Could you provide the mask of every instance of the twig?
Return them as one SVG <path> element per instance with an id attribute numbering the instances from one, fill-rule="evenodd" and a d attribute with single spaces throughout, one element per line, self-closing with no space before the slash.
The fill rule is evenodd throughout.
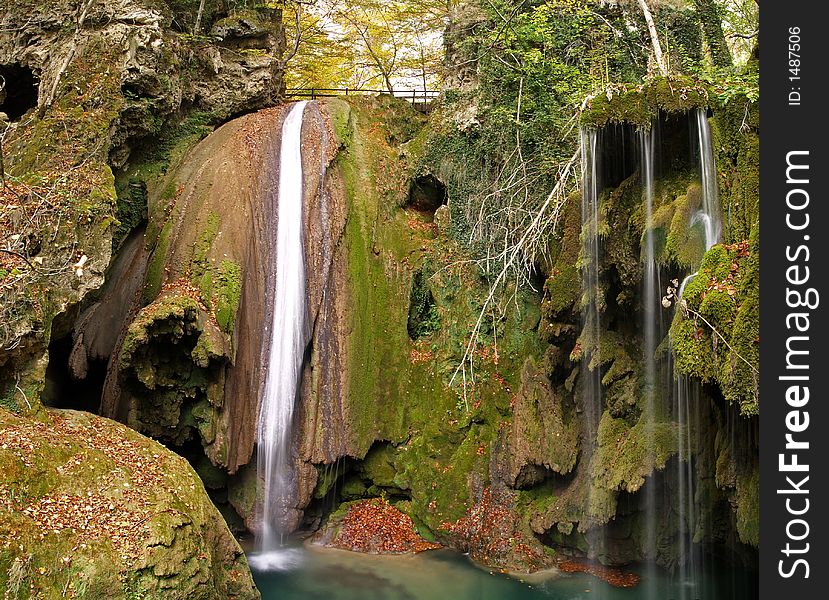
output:
<path id="1" fill-rule="evenodd" d="M 20 393 L 23 397 L 29 410 L 31 411 L 32 407 L 25 393 L 19 385 L 20 377 L 19 373 L 16 379 L 15 386 L 16 390 L 20 392 Z"/>
<path id="2" fill-rule="evenodd" d="M 759 370 L 737 351 L 733 347 L 719 331 L 704 317 L 698 312 L 692 309 L 688 306 L 686 301 L 682 301 L 681 306 L 683 310 L 702 320 L 726 345 L 729 349 L 733 353 L 750 367 L 755 374 L 755 375 L 759 376 Z"/>
<path id="3" fill-rule="evenodd" d="M 31 269 L 35 268 L 33 264 L 29 261 L 27 257 L 17 252 L 8 249 L 0 248 L 0 252 L 17 257 L 26 262 Z"/>

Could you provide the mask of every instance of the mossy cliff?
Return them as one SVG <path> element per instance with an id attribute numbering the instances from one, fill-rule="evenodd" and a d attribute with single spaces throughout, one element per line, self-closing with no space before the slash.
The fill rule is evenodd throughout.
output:
<path id="1" fill-rule="evenodd" d="M 330 378 L 329 369 L 338 375 L 340 389 L 339 410 L 332 419 L 323 385 L 315 387 L 316 400 L 303 405 L 298 445 L 300 459 L 316 467 L 313 497 L 321 502 L 308 511 L 309 525 L 324 501 L 386 495 L 413 518 L 422 534 L 470 550 L 468 531 L 453 527 L 497 487 L 506 508 L 516 503 L 502 482 L 509 470 L 517 478 L 524 464 L 513 453 L 500 451 L 511 437 L 510 422 L 517 395 L 533 376 L 532 356 L 540 357 L 542 348 L 533 332 L 539 320 L 538 298 L 525 291 L 515 295 L 517 310 L 487 314 L 474 352 L 474 373 L 462 369 L 469 331 L 479 316 L 487 284 L 478 268 L 465 262 L 463 250 L 451 239 L 439 199 L 427 210 L 408 204 L 410 187 L 423 140 L 377 124 L 377 115 L 392 111 L 413 121 L 419 117 L 404 104 L 381 99 L 327 104 L 335 133 L 342 146 L 328 173 L 340 180 L 349 216 L 334 262 L 335 297 L 342 325 L 338 368 L 325 367 L 324 355 L 311 354 L 315 378 Z M 476 559 L 502 566 L 544 564 L 544 553 L 510 516 L 516 541 L 526 536 L 526 543 L 534 549 L 529 559 L 508 547 L 498 557 L 475 551 Z M 570 459 L 551 452 L 549 462 L 566 464 Z M 337 483 L 328 475 L 337 463 L 341 481 Z M 524 426 L 538 428 L 527 414 Z"/>
<path id="2" fill-rule="evenodd" d="M 474 354 L 474 384 L 458 369 L 488 286 L 480 271 L 462 263 L 471 251 L 460 243 L 450 204 L 460 197 L 449 192 L 450 212 L 420 213 L 407 200 L 406 188 L 377 182 L 420 182 L 433 140 L 443 145 L 445 133 L 427 129 L 395 149 L 389 132 L 365 131 L 360 122 L 378 108 L 353 103 L 350 110 L 331 108 L 336 131 L 345 143 L 332 168 L 341 172 L 350 213 L 343 240 L 354 269 L 345 292 L 350 336 L 341 351 L 352 359 L 337 370 L 353 386 L 344 405 L 340 451 L 319 451 L 331 440 L 318 407 L 297 443 L 318 468 L 317 488 L 305 522 L 312 527 L 326 501 L 385 495 L 412 516 L 424 534 L 472 552 L 476 560 L 502 568 L 535 569 L 551 560 L 539 542 L 580 550 L 613 565 L 651 557 L 666 565 L 676 564 L 681 530 L 689 525 L 677 521 L 677 482 L 689 462 L 705 499 L 697 505 L 696 542 L 734 547 L 734 530 L 745 544 L 756 545 L 756 490 L 748 492 L 756 470 L 756 422 L 739 417 L 726 392 L 711 388 L 700 394 L 685 429 L 680 429 L 668 389 L 656 390 L 656 414 L 647 406 L 641 350 L 642 239 L 652 227 L 658 263 L 667 280 L 706 264 L 717 251 L 705 256 L 701 229 L 689 225 L 702 200 L 694 156 L 678 157 L 668 149 L 655 189 L 653 221 L 646 223 L 636 162 L 617 186 L 604 190 L 598 225 L 602 249 L 603 328 L 600 342 L 581 332 L 580 217 L 577 196 L 570 197 L 551 245 L 550 264 L 542 295 L 519 291 L 517 306 L 487 315 Z M 651 117 L 660 116 L 664 144 L 689 148 L 688 110 L 708 107 L 707 87 L 697 82 L 692 93 L 673 82 L 658 80 L 616 98 L 639 108 L 656 98 L 657 105 L 644 111 Z M 585 438 L 583 376 L 600 368 L 604 404 L 595 439 Z M 650 516 L 656 519 L 657 547 L 650 550 L 643 499 L 650 487 L 661 501 Z M 518 541 L 510 551 L 498 546 L 502 536 L 475 526 L 485 515 Z M 612 112 L 626 128 L 634 124 L 614 102 L 601 104 L 603 113 Z M 398 177 L 388 177 L 386 157 L 397 155 Z M 669 322 L 677 308 L 660 308 L 663 322 Z M 448 172 L 452 153 L 445 154 L 440 172 Z M 659 353 L 664 357 L 672 338 L 664 338 Z M 675 104 L 661 98 L 660 92 L 677 95 Z M 494 517 L 492 497 L 505 513 Z M 668 371 L 665 386 L 677 385 Z M 738 246 L 716 247 L 739 253 Z M 681 354 L 676 369 L 683 374 Z"/>
<path id="3" fill-rule="evenodd" d="M 199 3 L 128 0 L 112 2 L 11 0 L 0 7 L 0 62 L 8 88 L 33 98 L 31 105 L 12 115 L 3 140 L 6 183 L 1 192 L 0 228 L 13 254 L 2 253 L 0 268 L 0 405 L 18 415 L 15 427 L 33 427 L 52 418 L 40 399 L 66 406 L 82 405 L 73 395 L 100 362 L 116 373 L 113 355 L 126 342 L 129 352 L 139 352 L 135 336 L 126 340 L 126 322 L 142 306 L 139 294 L 146 262 L 142 224 L 147 218 L 147 191 L 168 166 L 217 123 L 235 113 L 272 103 L 282 85 L 276 57 L 282 43 L 279 21 L 268 12 L 255 36 L 229 29 L 222 40 L 190 35 L 186 20 L 195 15 Z M 181 589 L 203 597 L 226 597 L 223 569 L 235 569 L 241 597 L 254 596 L 246 564 L 200 485 L 196 485 L 185 499 L 197 514 L 166 532 L 145 565 L 120 561 L 111 548 L 90 549 L 78 565 L 58 561 L 69 547 L 58 539 L 54 556 L 45 548 L 31 549 L 31 537 L 20 556 L 4 555 L 1 577 L 27 577 L 18 597 L 27 597 L 31 581 L 40 597 L 57 597 L 71 571 L 82 573 L 76 591 L 103 586 L 99 597 L 120 597 L 145 589 L 150 597 L 165 595 L 157 590 L 165 573 L 183 580 L 199 572 L 192 585 L 182 582 Z M 218 262 L 211 300 L 215 302 L 216 320 L 194 355 L 203 366 L 225 355 L 226 333 L 239 300 L 238 272 L 234 264 Z M 5 492 L 2 497 L 24 539 L 37 528 Z M 36 460 L 72 443 L 59 436 L 41 435 Z M 37 494 L 71 492 L 51 466 L 42 463 L 50 486 Z M 35 478 L 6 471 L 2 485 L 34 486 Z M 172 462 L 171 473 L 189 487 L 193 473 Z M 208 29 L 223 16 L 210 4 L 202 24 Z M 139 499 L 150 507 L 166 502 L 162 495 Z M 159 461 L 174 461 L 168 450 L 154 446 Z M 72 385 L 52 379 L 54 372 L 69 372 Z M 125 435 L 120 428 L 106 440 L 119 445 Z M 84 473 L 87 456 L 81 452 L 73 460 Z M 81 486 L 94 484 L 78 476 L 65 483 Z M 71 349 L 68 359 L 57 349 L 64 339 Z M 107 377 L 106 389 L 117 388 L 118 377 Z M 114 250 L 123 249 L 120 262 L 110 263 Z M 180 310 L 182 327 L 191 313 Z M 59 573 L 60 577 L 41 578 L 42 572 Z M 148 317 L 143 324 L 150 330 L 156 321 Z M 21 499 L 40 503 L 40 494 Z M 194 382 L 205 373 L 194 372 Z"/>

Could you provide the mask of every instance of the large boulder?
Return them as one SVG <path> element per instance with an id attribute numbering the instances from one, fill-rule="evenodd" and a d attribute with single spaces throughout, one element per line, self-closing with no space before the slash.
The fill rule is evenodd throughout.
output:
<path id="1" fill-rule="evenodd" d="M 35 419 L 17 416 L 0 407 L 0 586 L 9 598 L 141 598 L 238 600 L 259 598 L 243 552 L 205 492 L 203 484 L 188 463 L 161 445 L 113 421 L 74 411 L 47 411 Z"/>

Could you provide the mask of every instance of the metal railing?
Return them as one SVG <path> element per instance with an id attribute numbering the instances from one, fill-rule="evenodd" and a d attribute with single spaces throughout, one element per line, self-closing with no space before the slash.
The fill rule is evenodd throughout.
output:
<path id="1" fill-rule="evenodd" d="M 291 89 L 286 89 L 285 97 L 309 97 L 312 99 L 324 97 L 333 97 L 354 95 L 377 94 L 390 95 L 389 90 L 385 90 L 341 88 L 295 88 Z M 413 89 L 395 89 L 391 93 L 394 97 L 410 101 L 413 105 L 427 105 L 439 96 L 440 92 L 435 90 Z"/>

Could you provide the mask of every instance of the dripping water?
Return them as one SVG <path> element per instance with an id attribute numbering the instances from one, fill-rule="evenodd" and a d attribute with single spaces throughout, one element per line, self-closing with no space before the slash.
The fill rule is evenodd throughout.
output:
<path id="1" fill-rule="evenodd" d="M 276 274 L 273 280 L 272 294 L 273 310 L 264 389 L 261 401 L 257 432 L 257 475 L 263 487 L 260 530 L 257 538 L 258 568 L 277 568 L 291 562 L 290 552 L 275 552 L 282 544 L 289 527 L 288 523 L 293 493 L 293 472 L 289 455 L 292 417 L 299 386 L 303 357 L 309 334 L 306 300 L 306 286 L 303 229 L 303 179 L 301 145 L 301 132 L 306 102 L 298 102 L 291 108 L 283 123 L 280 154 L 276 237 Z"/>
<path id="2" fill-rule="evenodd" d="M 698 524 L 694 483 L 694 462 L 692 456 L 692 436 L 697 429 L 694 417 L 699 407 L 700 397 L 699 383 L 684 375 L 677 375 L 673 406 L 678 429 L 679 470 L 677 484 L 678 536 L 678 563 L 680 580 L 685 584 L 681 588 L 689 593 L 681 595 L 680 600 L 693 598 L 693 587 L 701 575 L 702 562 L 697 560 L 695 547 L 693 542 Z M 695 115 L 702 198 L 702 207 L 692 218 L 689 226 L 702 225 L 706 252 L 719 242 L 721 234 L 721 222 L 714 156 L 710 128 L 705 109 L 696 109 Z M 684 278 L 679 293 L 680 299 L 686 287 L 697 275 L 698 271 Z"/>
<path id="3" fill-rule="evenodd" d="M 674 409 L 679 428 L 678 449 L 677 496 L 676 500 L 678 528 L 677 554 L 678 578 L 681 584 L 679 600 L 690 600 L 695 597 L 694 588 L 701 574 L 697 559 L 694 541 L 697 525 L 697 517 L 694 481 L 694 465 L 692 457 L 692 435 L 696 429 L 693 417 L 700 402 L 699 385 L 686 376 L 679 375 L 676 382 L 676 392 L 674 396 Z"/>

